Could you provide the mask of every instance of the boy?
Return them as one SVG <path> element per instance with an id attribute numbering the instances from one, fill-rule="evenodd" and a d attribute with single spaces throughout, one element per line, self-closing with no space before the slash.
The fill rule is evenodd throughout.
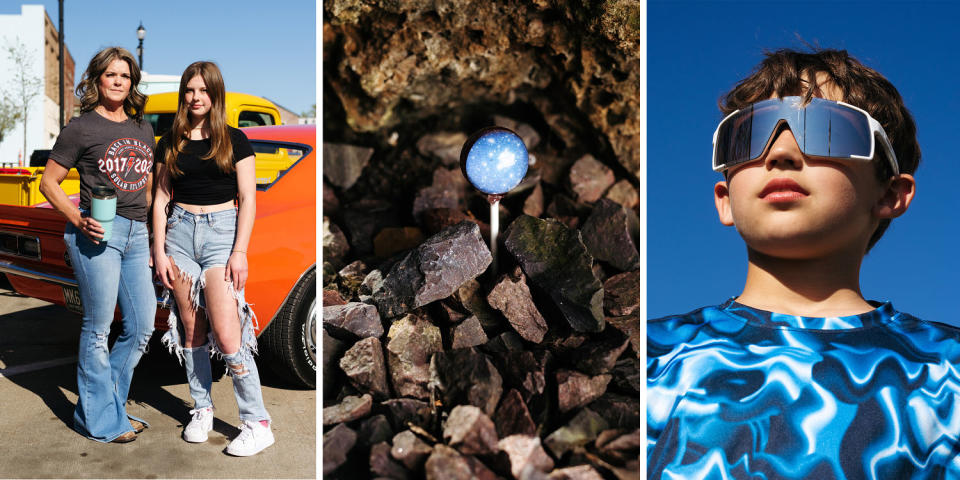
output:
<path id="1" fill-rule="evenodd" d="M 772 53 L 720 102 L 725 115 L 714 136 L 714 168 L 725 176 L 713 189 L 721 223 L 735 226 L 747 245 L 749 266 L 743 293 L 721 305 L 648 322 L 648 473 L 650 478 L 782 478 L 843 479 L 960 478 L 960 329 L 924 321 L 895 310 L 891 303 L 867 302 L 859 290 L 859 269 L 864 256 L 894 218 L 906 212 L 915 194 L 914 172 L 920 159 L 915 126 L 896 89 L 882 76 L 842 51 L 823 50 L 810 53 L 783 50 Z"/>

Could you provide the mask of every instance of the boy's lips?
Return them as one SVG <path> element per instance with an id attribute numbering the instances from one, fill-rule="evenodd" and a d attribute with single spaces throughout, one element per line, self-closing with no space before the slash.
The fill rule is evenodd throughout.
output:
<path id="1" fill-rule="evenodd" d="M 762 199 L 775 202 L 780 201 L 791 201 L 800 199 L 810 194 L 795 181 L 789 178 L 775 178 L 768 182 L 758 196 Z"/>

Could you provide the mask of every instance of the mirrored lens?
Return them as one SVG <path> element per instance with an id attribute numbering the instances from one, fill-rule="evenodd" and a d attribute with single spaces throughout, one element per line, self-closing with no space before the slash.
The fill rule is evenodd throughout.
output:
<path id="1" fill-rule="evenodd" d="M 871 131 L 868 120 L 863 113 L 829 101 L 815 99 L 805 110 L 805 123 L 804 142 L 800 143 L 801 149 L 806 155 L 836 158 L 848 158 L 852 155 L 867 156 L 871 155 Z"/>
<path id="2" fill-rule="evenodd" d="M 725 165 L 729 167 L 745 161 L 749 158 L 751 133 L 752 125 L 750 108 L 739 112 L 720 125 L 717 138 L 715 161 L 715 166 Z"/>

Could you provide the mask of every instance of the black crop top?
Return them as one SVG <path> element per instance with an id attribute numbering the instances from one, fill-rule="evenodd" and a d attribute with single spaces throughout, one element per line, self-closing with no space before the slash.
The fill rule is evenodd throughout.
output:
<path id="1" fill-rule="evenodd" d="M 177 166 L 184 174 L 171 178 L 171 202 L 198 205 L 211 205 L 224 203 L 236 199 L 238 191 L 236 172 L 224 173 L 217 165 L 214 159 L 204 160 L 200 158 L 210 150 L 211 142 L 209 138 L 202 140 L 188 140 L 177 159 Z M 254 152 L 247 137 L 241 130 L 228 126 L 232 145 L 234 166 L 240 160 L 252 156 Z M 156 163 L 165 163 L 165 155 L 170 143 L 170 131 L 158 141 L 154 157 Z"/>

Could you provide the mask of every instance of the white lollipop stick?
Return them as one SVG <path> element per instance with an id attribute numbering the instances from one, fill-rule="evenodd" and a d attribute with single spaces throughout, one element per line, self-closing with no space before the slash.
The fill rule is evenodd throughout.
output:
<path id="1" fill-rule="evenodd" d="M 496 279 L 497 273 L 497 250 L 499 227 L 499 198 L 490 203 L 490 249 L 493 260 L 491 266 L 491 278 Z"/>

